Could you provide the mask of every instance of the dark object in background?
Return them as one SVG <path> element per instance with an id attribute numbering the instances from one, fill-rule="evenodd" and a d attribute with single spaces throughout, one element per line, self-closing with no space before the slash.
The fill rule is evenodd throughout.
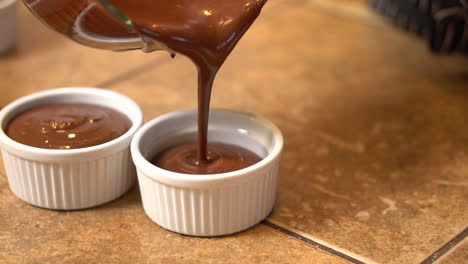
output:
<path id="1" fill-rule="evenodd" d="M 422 36 L 426 39 L 431 50 L 436 53 L 447 53 L 460 52 L 468 56 L 468 0 L 369 0 L 371 7 L 381 14 L 391 19 L 399 27 Z"/>

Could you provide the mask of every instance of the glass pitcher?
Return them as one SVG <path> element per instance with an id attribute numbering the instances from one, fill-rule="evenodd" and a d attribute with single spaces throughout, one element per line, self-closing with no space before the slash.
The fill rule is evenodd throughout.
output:
<path id="1" fill-rule="evenodd" d="M 85 46 L 116 51 L 121 51 L 137 49 L 141 49 L 146 52 L 162 49 L 158 44 L 147 40 L 137 32 L 130 19 L 120 12 L 107 0 L 22 0 L 32 13 L 53 30 L 58 32 Z"/>

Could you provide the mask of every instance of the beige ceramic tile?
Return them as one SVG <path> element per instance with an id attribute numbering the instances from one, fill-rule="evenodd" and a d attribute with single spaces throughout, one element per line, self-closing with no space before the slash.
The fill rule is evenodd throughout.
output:
<path id="1" fill-rule="evenodd" d="M 454 250 L 450 251 L 447 255 L 440 258 L 436 263 L 441 264 L 462 264 L 467 262 L 468 258 L 468 238 L 467 238 L 459 244 Z"/>
<path id="2" fill-rule="evenodd" d="M 159 264 L 196 263 L 220 263 L 225 264 L 275 263 L 287 264 L 314 263 L 343 264 L 348 262 L 290 238 L 264 225 L 259 225 L 239 234 L 218 238 L 198 238 L 183 236 L 164 230 L 151 221 L 144 213 L 137 188 L 133 188 L 130 193 L 114 202 L 94 209 L 70 212 L 60 212 L 41 209 L 28 205 L 14 196 L 7 187 L 6 180 L 2 170 L 0 176 L 0 262 L 5 264 L 12 263 L 151 263 Z"/>
<path id="3" fill-rule="evenodd" d="M 113 78 L 143 64 L 152 62 L 160 55 L 146 56 L 140 52 L 117 53 L 109 51 L 96 50 L 79 45 L 52 31 L 42 24 L 20 3 L 19 7 L 18 46 L 16 52 L 4 57 L 0 57 L 0 107 L 23 95 L 40 90 L 69 86 L 93 86 Z"/>
<path id="4" fill-rule="evenodd" d="M 317 10 L 322 13 L 327 13 L 339 17 L 352 19 L 358 22 L 360 21 L 369 24 L 378 25 L 382 25 L 387 23 L 387 21 L 377 14 L 369 10 L 368 0 L 277 0 L 282 4 L 295 6 L 300 6 L 303 8 L 309 8 Z"/>
<path id="5" fill-rule="evenodd" d="M 368 2 L 368 0 L 328 0 L 328 2 L 330 2 L 342 5 L 357 5 L 366 6 Z M 279 2 L 289 4 L 303 4 L 309 2 L 325 2 L 325 0 L 277 0 L 273 2 Z M 274 1 L 270 1 L 270 3 L 272 2 Z"/>
<path id="6" fill-rule="evenodd" d="M 468 119 L 467 60 L 457 57 L 432 56 L 420 40 L 392 29 L 339 18 L 312 8 L 304 8 L 299 5 L 278 4 L 268 9 L 242 41 L 221 70 L 214 88 L 213 105 L 253 112 L 269 117 L 280 126 L 286 136 L 286 146 L 282 165 L 278 204 L 270 219 L 279 222 L 343 249 L 380 263 L 418 263 L 463 229 L 468 222 L 468 184 L 466 176 L 468 172 Z M 143 107 L 147 120 L 166 112 L 196 106 L 195 67 L 186 59 L 179 57 L 170 64 L 156 68 L 150 73 L 113 87 L 135 98 Z"/>

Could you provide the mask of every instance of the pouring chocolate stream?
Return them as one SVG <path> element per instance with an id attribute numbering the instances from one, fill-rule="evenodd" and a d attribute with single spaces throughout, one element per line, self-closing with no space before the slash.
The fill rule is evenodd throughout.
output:
<path id="1" fill-rule="evenodd" d="M 212 86 L 217 73 L 221 66 L 242 36 L 258 16 L 265 2 L 261 0 L 176 0 L 172 1 L 160 0 L 141 0 L 137 1 L 117 0 L 108 0 L 112 5 L 132 20 L 134 25 L 147 42 L 154 41 L 165 47 L 171 52 L 183 54 L 192 60 L 198 68 L 198 151 L 197 158 L 199 163 L 208 163 L 207 137 L 209 110 Z"/>

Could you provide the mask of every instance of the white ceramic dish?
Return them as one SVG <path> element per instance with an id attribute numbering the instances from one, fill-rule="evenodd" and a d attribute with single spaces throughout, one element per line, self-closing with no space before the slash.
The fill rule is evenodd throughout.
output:
<path id="1" fill-rule="evenodd" d="M 114 92 L 93 88 L 63 88 L 33 94 L 19 99 L 11 103 L 0 111 L 0 146 L 9 184 L 13 193 L 21 199 L 33 205 L 45 208 L 63 210 L 83 209 L 96 206 L 113 200 L 124 194 L 135 182 L 135 169 L 131 159 L 129 147 L 133 136 L 142 124 L 143 119 L 141 110 L 137 104 L 127 97 Z M 66 102 L 97 104 L 114 109 L 128 116 L 132 123 L 130 130 L 120 137 L 107 143 L 86 148 L 66 150 L 44 149 L 28 146 L 14 141 L 5 134 L 4 130 L 9 121 L 18 114 L 33 107 L 50 103 L 64 103 Z"/>
<path id="2" fill-rule="evenodd" d="M 161 169 L 151 164 L 148 160 L 167 147 L 180 143 L 190 137 L 194 140 L 196 135 L 197 127 L 197 112 L 193 110 L 171 113 L 158 118 L 143 126 L 136 134 L 131 145 L 132 156 L 137 169 L 139 183 L 144 209 L 148 216 L 156 223 L 169 230 L 184 234 L 198 236 L 216 236 L 230 234 L 244 230 L 260 222 L 270 213 L 275 203 L 280 157 L 283 146 L 283 138 L 279 129 L 272 123 L 255 115 L 232 111 L 215 109 L 210 111 L 209 132 L 209 141 L 227 143 L 237 145 L 248 149 L 263 157 L 263 161 L 244 169 L 228 173 L 208 175 L 191 175 L 177 173 Z"/>
<path id="3" fill-rule="evenodd" d="M 0 0 L 0 55 L 4 54 L 13 49 L 16 43 L 16 27 L 17 21 L 16 23 L 17 16 L 16 12 L 17 0 Z"/>

